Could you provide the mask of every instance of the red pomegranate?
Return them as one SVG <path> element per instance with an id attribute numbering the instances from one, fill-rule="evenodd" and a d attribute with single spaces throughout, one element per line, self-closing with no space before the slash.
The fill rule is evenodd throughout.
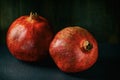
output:
<path id="1" fill-rule="evenodd" d="M 47 55 L 49 50 L 49 46 L 53 36 L 53 34 L 51 30 L 51 27 L 46 19 L 40 16 L 35 13 L 34 15 L 34 13 L 30 13 L 30 15 L 26 15 L 22 16 L 17 19 L 11 24 L 7 33 L 7 45 L 9 50 L 13 56 L 20 60 L 32 62 L 37 62 L 35 61 L 43 60 Z"/>
<path id="2" fill-rule="evenodd" d="M 81 27 L 77 26 L 72 26 L 74 27 L 67 27 L 58 32 L 55 36 L 53 40 L 50 45 L 49 52 L 50 50 L 50 54 L 53 59 L 58 67 L 58 68 L 64 72 L 69 72 L 67 73 L 72 72 L 72 73 L 79 72 L 86 70 L 93 66 L 93 63 L 94 65 L 98 57 L 98 46 L 96 41 L 94 37 L 85 29 Z"/>

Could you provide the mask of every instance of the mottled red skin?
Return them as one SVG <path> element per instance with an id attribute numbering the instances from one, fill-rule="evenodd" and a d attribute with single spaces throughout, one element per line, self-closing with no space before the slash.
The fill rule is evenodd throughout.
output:
<path id="1" fill-rule="evenodd" d="M 33 16 L 33 18 L 29 16 L 22 16 L 20 17 L 13 22 L 9 28 L 7 35 L 7 44 L 8 48 L 12 55 L 16 57 L 17 59 L 30 62 L 35 62 L 41 60 L 42 60 L 47 56 L 49 49 L 49 45 L 52 39 L 53 35 L 49 25 L 46 19 L 40 16 Z"/>
<path id="2" fill-rule="evenodd" d="M 72 73 L 76 72 L 80 72 L 86 70 L 92 66 L 96 61 L 98 57 L 98 48 L 97 43 L 94 37 L 86 30 L 80 27 L 76 26 L 74 27 L 68 27 L 58 32 L 51 43 L 50 46 L 49 50 L 50 52 L 51 57 L 52 57 L 56 64 L 59 68 L 61 70 L 65 72 L 72 72 Z M 93 48 L 92 49 L 88 51 L 83 48 L 83 43 L 85 40 L 89 41 L 93 46 Z"/>

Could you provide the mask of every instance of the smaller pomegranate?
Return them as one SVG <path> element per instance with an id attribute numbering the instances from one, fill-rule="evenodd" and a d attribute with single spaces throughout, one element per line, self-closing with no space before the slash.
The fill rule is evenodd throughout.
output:
<path id="1" fill-rule="evenodd" d="M 30 13 L 30 15 L 28 15 L 22 16 L 17 19 L 10 25 L 7 35 L 7 45 L 9 50 L 13 56 L 20 60 L 25 61 L 34 62 L 45 59 L 45 58 L 47 55 L 49 50 L 49 46 L 53 36 L 53 33 L 52 33 L 50 25 L 49 26 L 48 21 L 44 18 L 40 16 L 35 13 L 34 15 L 34 13 Z"/>
<path id="2" fill-rule="evenodd" d="M 72 26 L 74 27 L 67 27 L 57 33 L 54 38 L 50 45 L 50 48 L 49 49 L 51 57 L 52 57 L 59 69 L 65 72 L 73 72 L 71 73 L 80 72 L 86 70 L 93 66 L 93 63 L 94 65 L 98 57 L 98 48 L 97 43 L 94 37 L 85 29 L 81 27 L 77 26 Z"/>

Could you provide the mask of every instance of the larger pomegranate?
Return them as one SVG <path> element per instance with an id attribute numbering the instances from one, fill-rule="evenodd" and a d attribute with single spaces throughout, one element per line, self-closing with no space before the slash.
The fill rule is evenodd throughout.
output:
<path id="1" fill-rule="evenodd" d="M 98 48 L 97 43 L 94 37 L 85 29 L 78 26 L 75 26 L 71 27 L 67 27 L 58 32 L 51 43 L 50 46 L 49 50 L 50 52 L 51 57 L 52 57 L 59 69 L 65 72 L 79 72 L 89 69 L 96 61 L 98 57 Z"/>
<path id="2" fill-rule="evenodd" d="M 22 16 L 17 19 L 11 24 L 7 33 L 7 45 L 9 50 L 13 56 L 20 60 L 32 62 L 36 62 L 37 61 L 42 60 L 47 56 L 49 49 L 49 45 L 51 41 L 53 36 L 50 25 L 49 25 L 47 20 L 44 18 L 40 16 L 35 13 L 34 15 L 34 13 L 30 13 L 30 15 L 26 15 Z"/>

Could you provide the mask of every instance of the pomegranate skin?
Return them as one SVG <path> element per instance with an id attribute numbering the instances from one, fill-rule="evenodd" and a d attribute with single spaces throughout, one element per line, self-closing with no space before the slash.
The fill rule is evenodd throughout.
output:
<path id="1" fill-rule="evenodd" d="M 78 26 L 75 26 L 71 27 L 67 27 L 58 32 L 55 36 L 50 45 L 49 52 L 50 50 L 50 54 L 56 64 L 61 71 L 69 73 L 74 73 L 84 71 L 88 69 L 94 65 L 97 60 L 98 56 L 98 46 L 96 41 L 94 37 L 85 29 Z"/>
<path id="2" fill-rule="evenodd" d="M 53 34 L 47 20 L 44 18 L 35 14 L 32 14 L 31 12 L 30 16 L 28 15 L 22 16 L 15 20 L 10 26 L 7 33 L 7 38 L 6 40 L 8 48 L 12 55 L 18 59 L 23 61 L 34 62 L 35 62 L 45 59 L 45 57 L 47 57 L 49 49 L 49 46 L 53 36 Z"/>

